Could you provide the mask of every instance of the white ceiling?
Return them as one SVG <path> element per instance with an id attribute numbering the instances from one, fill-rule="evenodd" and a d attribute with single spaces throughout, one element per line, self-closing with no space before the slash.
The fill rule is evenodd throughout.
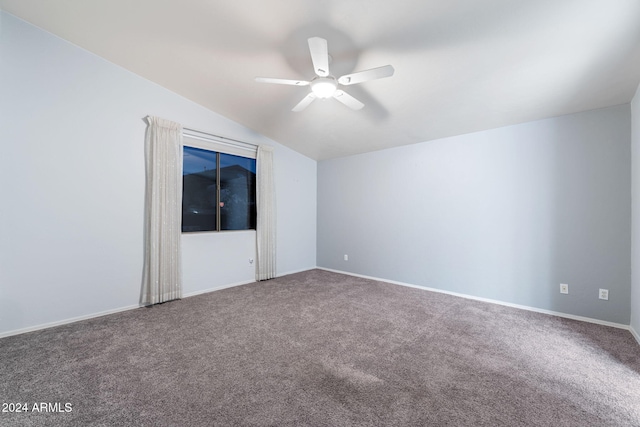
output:
<path id="1" fill-rule="evenodd" d="M 319 160 L 419 142 L 560 115 L 630 102 L 640 81 L 640 0 L 295 0 L 0 0 L 2 9 L 40 27 L 310 157 Z M 306 39 L 313 36 L 326 38 L 332 58 L 331 71 L 335 76 L 388 64 L 395 67 L 395 76 L 346 87 L 347 92 L 365 103 L 365 108 L 355 112 L 333 99 L 317 100 L 299 114 L 290 111 L 307 93 L 310 88 L 255 83 L 256 76 L 309 80 L 314 76 Z"/>

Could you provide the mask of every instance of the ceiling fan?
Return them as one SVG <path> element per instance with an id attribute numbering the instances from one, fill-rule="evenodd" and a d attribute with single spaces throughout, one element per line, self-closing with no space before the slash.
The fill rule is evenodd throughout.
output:
<path id="1" fill-rule="evenodd" d="M 346 86 L 371 80 L 392 76 L 394 72 L 394 68 L 390 65 L 375 68 L 341 76 L 337 79 L 329 73 L 329 58 L 327 43 L 325 39 L 318 37 L 313 37 L 308 39 L 308 43 L 316 77 L 309 81 L 256 77 L 256 82 L 270 83 L 299 86 L 311 86 L 311 92 L 291 110 L 295 112 L 302 111 L 317 98 L 329 98 L 333 97 L 351 109 L 358 110 L 364 107 L 364 104 L 337 87 L 340 85 Z"/>

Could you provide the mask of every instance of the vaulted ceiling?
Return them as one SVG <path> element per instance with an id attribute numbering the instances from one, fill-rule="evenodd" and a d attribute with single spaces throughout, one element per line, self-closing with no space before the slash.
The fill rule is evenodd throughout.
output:
<path id="1" fill-rule="evenodd" d="M 320 160 L 387 148 L 629 102 L 640 82 L 640 0 L 303 0 L 0 0 L 0 8 L 310 157 Z M 290 111 L 308 92 L 310 88 L 256 83 L 255 76 L 310 80 L 314 75 L 306 39 L 315 36 L 326 38 L 331 59 L 330 72 L 335 76 L 388 64 L 395 66 L 395 76 L 346 87 L 345 91 L 366 104 L 361 111 L 352 110 L 333 99 L 317 100 L 301 113 Z"/>

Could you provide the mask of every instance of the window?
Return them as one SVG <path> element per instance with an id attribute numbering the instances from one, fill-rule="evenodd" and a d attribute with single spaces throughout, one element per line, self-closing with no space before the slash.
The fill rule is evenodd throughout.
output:
<path id="1" fill-rule="evenodd" d="M 186 137 L 183 151 L 183 190 L 182 213 L 182 232 L 240 230 L 256 229 L 256 159 L 189 146 Z"/>

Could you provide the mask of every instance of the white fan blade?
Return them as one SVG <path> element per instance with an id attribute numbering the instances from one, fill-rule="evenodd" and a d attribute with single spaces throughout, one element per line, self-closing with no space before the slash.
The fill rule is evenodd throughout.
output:
<path id="1" fill-rule="evenodd" d="M 306 97 L 301 100 L 292 110 L 292 111 L 297 112 L 304 110 L 308 105 L 316 99 L 316 95 L 313 93 L 309 93 Z"/>
<path id="2" fill-rule="evenodd" d="M 394 68 L 390 65 L 380 67 L 371 69 L 342 76 L 338 80 L 339 83 L 343 85 L 349 85 L 363 82 L 371 80 L 383 78 L 392 76 L 394 73 Z"/>
<path id="3" fill-rule="evenodd" d="M 329 75 L 329 62 L 327 42 L 324 38 L 314 37 L 308 39 L 308 43 L 313 64 L 315 73 L 321 77 L 325 77 Z"/>
<path id="4" fill-rule="evenodd" d="M 345 105 L 354 110 L 359 110 L 363 108 L 364 104 L 356 99 L 350 95 L 341 90 L 337 90 L 334 94 L 333 97 Z"/>
<path id="5" fill-rule="evenodd" d="M 267 83 L 271 83 L 289 85 L 302 86 L 306 86 L 310 84 L 311 83 L 307 81 L 293 80 L 281 79 L 271 78 L 257 77 L 254 79 L 258 82 Z"/>

